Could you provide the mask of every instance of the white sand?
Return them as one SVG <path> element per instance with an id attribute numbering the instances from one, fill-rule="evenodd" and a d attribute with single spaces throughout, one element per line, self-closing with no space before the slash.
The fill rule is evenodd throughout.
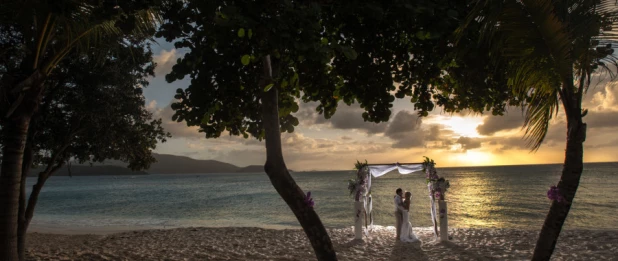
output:
<path id="1" fill-rule="evenodd" d="M 298 229 L 288 229 L 282 230 L 255 228 L 176 228 L 174 229 L 145 230 L 103 235 L 69 235 L 38 233 L 29 233 L 27 254 L 28 260 L 316 260 L 313 252 L 302 230 Z M 395 240 L 394 229 L 381 227 L 362 242 L 353 241 L 353 229 L 329 229 L 339 260 L 529 260 L 539 231 L 532 231 L 505 229 L 453 229 L 450 234 L 454 237 L 451 242 L 443 243 L 435 242 L 429 229 L 423 227 L 414 229 L 422 242 L 412 243 L 402 243 Z M 563 231 L 552 260 L 618 260 L 618 231 Z"/>

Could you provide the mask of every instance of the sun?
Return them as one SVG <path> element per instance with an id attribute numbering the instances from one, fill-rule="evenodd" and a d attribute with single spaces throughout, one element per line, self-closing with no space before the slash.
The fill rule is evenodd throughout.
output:
<path id="1" fill-rule="evenodd" d="M 494 160 L 494 156 L 490 153 L 481 151 L 472 151 L 470 150 L 462 153 L 454 154 L 454 159 L 457 165 L 462 166 L 480 166 L 491 165 L 495 164 Z"/>
<path id="2" fill-rule="evenodd" d="M 475 137 L 480 137 L 480 135 L 477 131 L 478 126 L 483 123 L 483 117 L 474 116 L 470 117 L 452 116 L 448 116 L 438 115 L 429 120 L 428 118 L 427 122 L 439 124 L 443 125 L 454 132 L 456 136 Z"/>

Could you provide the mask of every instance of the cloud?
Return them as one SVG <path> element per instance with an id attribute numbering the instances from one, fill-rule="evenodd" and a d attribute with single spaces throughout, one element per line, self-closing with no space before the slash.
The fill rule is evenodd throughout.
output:
<path id="1" fill-rule="evenodd" d="M 465 152 L 472 149 L 476 149 L 481 147 L 482 139 L 478 138 L 465 137 L 461 136 L 463 137 L 459 137 L 459 139 L 455 142 L 461 145 L 461 149 L 464 153 Z"/>
<path id="2" fill-rule="evenodd" d="M 147 107 L 153 114 L 153 118 L 157 119 L 162 118 L 162 125 L 164 129 L 172 134 L 172 138 L 203 138 L 206 136 L 204 134 L 199 132 L 199 127 L 196 126 L 188 127 L 185 122 L 178 122 L 171 120 L 174 113 L 171 107 L 171 103 L 163 108 L 156 108 L 156 101 L 152 100 Z"/>
<path id="3" fill-rule="evenodd" d="M 384 133 L 385 136 L 391 138 L 394 142 L 392 145 L 393 148 L 408 148 L 424 146 L 425 138 L 420 128 L 422 121 L 419 117 L 408 111 L 403 110 L 398 112 L 388 126 Z"/>
<path id="4" fill-rule="evenodd" d="M 592 97 L 589 102 L 584 105 L 589 108 L 589 113 L 582 120 L 588 124 L 588 128 L 611 128 L 618 127 L 618 82 L 610 82 L 605 85 L 604 88 L 592 94 Z"/>
<path id="5" fill-rule="evenodd" d="M 385 142 L 381 143 L 370 141 L 365 141 L 343 140 L 340 138 L 329 139 L 309 137 L 300 132 L 282 134 L 282 148 L 286 165 L 295 170 L 338 169 L 350 169 L 349 165 L 356 160 L 371 159 L 378 161 L 387 156 L 384 152 L 389 149 L 390 143 Z M 210 157 L 219 160 L 242 166 L 246 165 L 263 164 L 265 159 L 265 150 L 264 146 L 259 147 L 239 146 L 221 146 L 209 151 Z"/>
<path id="6" fill-rule="evenodd" d="M 440 124 L 429 124 L 424 132 L 425 146 L 428 149 L 445 149 L 449 150 L 454 144 L 455 139 L 454 141 L 453 137 L 456 136 L 455 132 L 452 130 L 445 127 L 447 126 Z"/>
<path id="7" fill-rule="evenodd" d="M 153 60 L 157 65 L 155 69 L 155 75 L 158 76 L 163 76 L 171 72 L 173 66 L 176 64 L 177 60 L 180 56 L 175 48 L 169 51 L 163 49 L 159 54 L 153 56 Z"/>
<path id="8" fill-rule="evenodd" d="M 598 111 L 611 110 L 616 110 L 618 106 L 618 101 L 616 97 L 618 94 L 618 83 L 614 82 L 606 84 L 603 89 L 593 94 L 590 102 L 594 109 Z"/>
<path id="9" fill-rule="evenodd" d="M 425 140 L 428 141 L 441 141 L 448 137 L 451 137 L 455 135 L 454 131 L 445 127 L 445 125 L 439 124 L 431 124 L 429 126 L 425 136 Z"/>
<path id="10" fill-rule="evenodd" d="M 588 145 L 588 143 L 584 143 L 585 147 L 585 149 L 604 148 L 609 147 L 614 147 L 618 146 L 618 139 L 614 139 L 607 142 L 600 143 L 596 144 L 592 144 Z"/>
<path id="11" fill-rule="evenodd" d="M 314 109 L 320 104 L 316 102 L 311 102 L 307 103 L 301 103 L 299 111 L 295 115 L 303 125 L 310 126 L 317 124 L 324 125 L 336 129 L 349 130 L 354 129 L 369 134 L 376 134 L 384 132 L 388 124 L 386 123 L 380 123 L 366 122 L 362 117 L 364 110 L 356 104 L 351 106 L 341 103 L 339 104 L 336 112 L 330 119 L 326 119 Z"/>
<path id="12" fill-rule="evenodd" d="M 332 127 L 336 129 L 355 129 L 363 131 L 369 134 L 375 134 L 383 132 L 386 129 L 387 123 L 380 123 L 366 122 L 362 117 L 363 109 L 346 105 L 342 106 L 340 105 L 337 111 L 329 121 Z"/>
<path id="13" fill-rule="evenodd" d="M 521 128 L 524 122 L 524 118 L 521 112 L 516 110 L 510 110 L 510 112 L 502 116 L 485 116 L 482 124 L 477 127 L 477 132 L 481 135 L 487 136 L 491 136 L 498 132 Z"/>
<path id="14" fill-rule="evenodd" d="M 618 111 L 590 111 L 587 116 L 582 119 L 588 126 L 588 128 L 611 128 L 618 127 Z"/>

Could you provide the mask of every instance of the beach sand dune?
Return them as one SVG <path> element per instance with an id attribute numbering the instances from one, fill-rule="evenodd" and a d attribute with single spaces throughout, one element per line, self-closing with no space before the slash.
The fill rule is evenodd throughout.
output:
<path id="1" fill-rule="evenodd" d="M 302 230 L 298 229 L 226 228 L 204 228 L 200 227 L 134 231 L 105 235 L 67 235 L 36 233 L 29 233 L 28 238 L 27 260 L 316 260 L 313 252 Z M 453 229 L 450 232 L 454 240 L 445 243 L 435 242 L 429 228 L 416 228 L 415 232 L 422 241 L 414 243 L 402 243 L 394 239 L 394 229 L 390 227 L 379 227 L 363 241 L 354 241 L 352 228 L 342 229 L 328 229 L 340 260 L 529 260 L 539 231 L 533 231 L 506 229 Z M 562 233 L 552 260 L 618 260 L 618 231 L 608 231 L 570 230 Z"/>

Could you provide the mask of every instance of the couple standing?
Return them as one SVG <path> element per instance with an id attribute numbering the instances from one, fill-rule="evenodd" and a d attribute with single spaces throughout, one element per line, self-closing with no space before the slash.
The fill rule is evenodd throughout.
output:
<path id="1" fill-rule="evenodd" d="M 395 209 L 396 225 L 397 238 L 404 242 L 413 242 L 418 241 L 418 239 L 412 230 L 412 226 L 409 220 L 409 213 L 411 201 L 411 192 L 405 192 L 405 198 L 403 198 L 404 194 L 401 188 L 396 189 L 396 194 L 394 198 Z"/>

